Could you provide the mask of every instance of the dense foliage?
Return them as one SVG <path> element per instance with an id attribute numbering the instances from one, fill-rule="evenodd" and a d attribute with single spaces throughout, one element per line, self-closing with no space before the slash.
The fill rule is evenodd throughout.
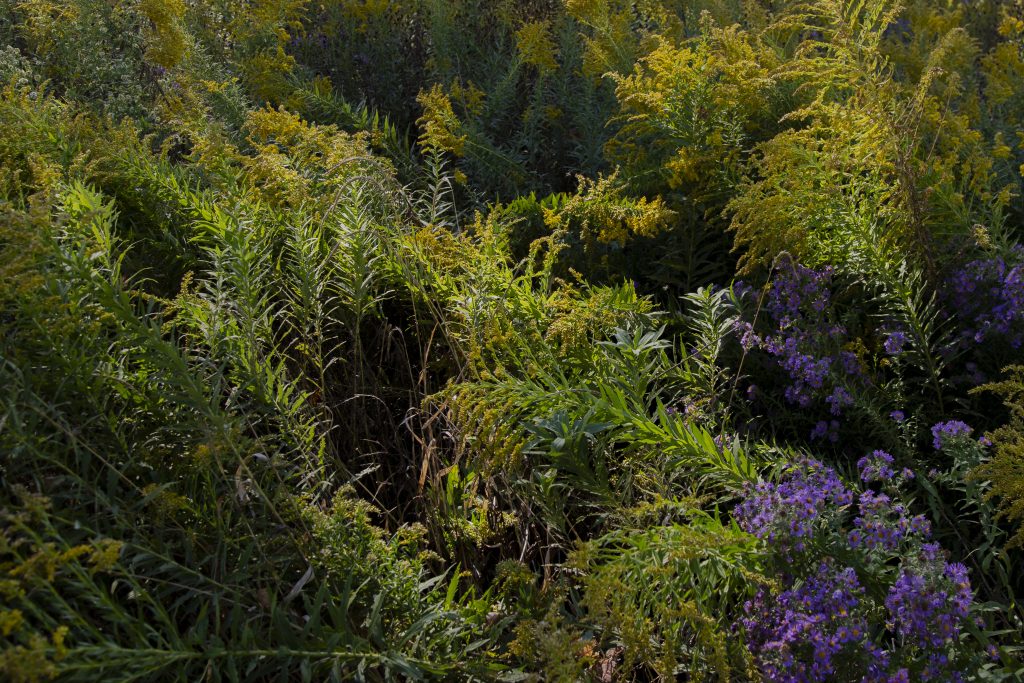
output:
<path id="1" fill-rule="evenodd" d="M 0 679 L 13 681 L 514 680 L 1014 681 L 1024 676 L 1024 1 L 988 0 L 0 0 Z"/>

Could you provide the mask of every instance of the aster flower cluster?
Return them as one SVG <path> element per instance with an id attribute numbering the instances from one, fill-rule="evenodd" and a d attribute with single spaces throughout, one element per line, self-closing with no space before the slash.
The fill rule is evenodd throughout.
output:
<path id="1" fill-rule="evenodd" d="M 858 498 L 859 515 L 853 519 L 853 529 L 846 535 L 851 548 L 869 550 L 880 549 L 891 552 L 896 551 L 904 541 L 914 542 L 918 539 L 928 537 L 931 529 L 929 521 L 922 515 L 908 516 L 906 507 L 899 503 L 894 503 L 887 494 L 865 490 Z"/>
<path id="2" fill-rule="evenodd" d="M 929 541 L 930 525 L 925 517 L 910 515 L 905 505 L 893 497 L 913 473 L 896 465 L 891 454 L 877 450 L 858 462 L 861 481 L 867 486 L 884 488 L 889 494 L 866 488 L 856 495 L 832 469 L 813 459 L 804 459 L 777 484 L 763 483 L 749 489 L 734 515 L 742 528 L 767 542 L 766 550 L 777 559 L 779 590 L 762 589 L 745 607 L 738 623 L 765 681 L 820 681 L 842 679 L 866 682 L 963 680 L 957 664 L 959 636 L 970 613 L 973 595 L 965 566 L 946 563 L 940 545 Z M 850 561 L 845 565 L 835 560 L 840 556 Z"/>
<path id="3" fill-rule="evenodd" d="M 745 604 L 741 625 L 748 637 L 748 645 L 757 653 L 760 672 L 768 681 L 819 681 L 829 679 L 835 672 L 837 661 L 851 650 L 862 649 L 868 629 L 867 620 L 857 612 L 865 592 L 852 568 L 839 570 L 830 562 L 822 562 L 815 573 L 799 584 L 772 597 L 764 590 Z"/>
<path id="4" fill-rule="evenodd" d="M 914 478 L 914 472 L 908 468 L 897 469 L 894 465 L 894 457 L 883 450 L 875 450 L 871 454 L 860 459 L 857 464 L 858 472 L 861 480 L 866 483 L 878 483 L 888 486 L 893 486 L 897 488 L 905 482 Z"/>
<path id="5" fill-rule="evenodd" d="M 901 330 L 894 330 L 886 333 L 886 338 L 883 344 L 884 349 L 887 354 L 895 356 L 901 354 L 908 340 L 906 332 Z"/>
<path id="6" fill-rule="evenodd" d="M 1015 350 L 1024 346 L 1024 247 L 1016 246 L 1011 257 L 1012 264 L 1002 257 L 974 260 L 955 272 L 947 284 L 947 297 L 953 310 L 957 311 L 966 324 L 961 337 L 963 343 L 979 343 L 994 337 L 1006 339 Z"/>
<path id="7" fill-rule="evenodd" d="M 833 419 L 828 421 L 822 420 L 817 422 L 810 435 L 811 440 L 816 441 L 826 439 L 834 443 L 838 441 L 840 424 L 838 420 Z"/>
<path id="8" fill-rule="evenodd" d="M 893 467 L 894 458 L 883 450 L 876 450 L 869 456 L 865 456 L 859 460 L 857 466 L 862 480 L 866 482 L 881 481 L 886 481 L 891 479 L 895 474 Z"/>
<path id="9" fill-rule="evenodd" d="M 973 597 L 965 565 L 957 563 L 940 566 L 933 562 L 929 568 L 933 571 L 937 568 L 941 568 L 941 574 L 929 577 L 925 574 L 906 569 L 901 572 L 889 591 L 885 601 L 885 605 L 894 625 L 896 633 L 903 639 L 923 649 L 934 650 L 942 648 L 960 633 L 962 623 L 967 620 Z"/>
<path id="10" fill-rule="evenodd" d="M 974 430 L 964 422 L 957 420 L 937 423 L 930 429 L 933 436 L 933 445 L 936 450 L 942 449 L 945 442 L 951 439 L 962 436 L 967 437 L 971 435 Z"/>
<path id="11" fill-rule="evenodd" d="M 761 539 L 769 541 L 777 551 L 786 554 L 805 551 L 805 541 L 814 534 L 819 521 L 827 510 L 845 507 L 853 502 L 853 495 L 833 470 L 814 460 L 804 459 L 796 463 L 796 467 L 781 483 L 762 482 L 747 490 L 745 500 L 734 510 L 734 515 L 743 529 Z"/>
<path id="12" fill-rule="evenodd" d="M 832 267 L 815 270 L 790 262 L 774 280 L 763 301 L 763 308 L 770 322 L 771 330 L 760 336 L 750 322 L 738 322 L 736 331 L 744 350 L 762 349 L 775 359 L 776 364 L 788 374 L 789 382 L 783 391 L 786 402 L 806 409 L 818 401 L 825 401 L 832 416 L 837 417 L 855 400 L 844 384 L 863 375 L 857 355 L 847 350 L 839 350 L 846 338 L 847 328 L 830 320 Z M 819 422 L 812 434 L 812 439 L 828 439 L 834 442 L 838 439 L 838 420 Z"/>

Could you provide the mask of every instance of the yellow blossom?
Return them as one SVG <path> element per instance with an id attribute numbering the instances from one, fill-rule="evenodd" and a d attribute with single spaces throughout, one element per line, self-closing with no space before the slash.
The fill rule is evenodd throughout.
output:
<path id="1" fill-rule="evenodd" d="M 525 63 L 533 65 L 542 73 L 549 73 L 557 70 L 558 64 L 555 56 L 556 46 L 550 34 L 550 21 L 536 21 L 524 24 L 516 33 L 517 44 L 520 57 Z"/>

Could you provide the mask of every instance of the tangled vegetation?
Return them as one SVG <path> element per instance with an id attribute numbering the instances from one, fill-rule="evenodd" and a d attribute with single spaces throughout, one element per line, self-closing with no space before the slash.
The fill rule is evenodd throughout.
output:
<path id="1" fill-rule="evenodd" d="M 1024 1 L 988 0 L 0 0 L 0 678 L 17 683 L 57 681 L 1024 681 Z"/>

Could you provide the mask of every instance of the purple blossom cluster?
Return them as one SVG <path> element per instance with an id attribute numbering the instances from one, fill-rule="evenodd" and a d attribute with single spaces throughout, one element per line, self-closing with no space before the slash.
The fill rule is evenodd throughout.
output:
<path id="1" fill-rule="evenodd" d="M 857 465 L 861 480 L 868 483 L 876 481 L 888 481 L 896 474 L 893 468 L 894 458 L 886 452 L 881 450 L 876 450 L 869 456 L 865 456 L 859 460 Z"/>
<path id="2" fill-rule="evenodd" d="M 858 496 L 858 515 L 852 520 L 853 528 L 847 535 L 849 546 L 856 549 L 896 551 L 901 543 L 909 539 L 924 539 L 930 535 L 930 524 L 923 515 L 909 516 L 905 505 L 893 501 L 888 494 L 867 489 Z M 882 450 L 877 450 L 857 462 L 860 479 L 867 484 L 876 484 L 893 491 L 897 490 L 904 482 L 914 478 L 913 472 L 907 468 L 896 469 L 892 455 Z"/>
<path id="3" fill-rule="evenodd" d="M 814 460 L 805 459 L 797 462 L 794 470 L 779 483 L 761 482 L 746 491 L 745 500 L 735 509 L 734 514 L 741 528 L 761 539 L 769 541 L 779 551 L 785 554 L 804 551 L 806 541 L 813 533 L 820 517 L 830 507 L 839 508 L 853 503 L 853 495 L 833 470 Z"/>
<path id="4" fill-rule="evenodd" d="M 860 494 L 858 501 L 859 515 L 853 519 L 853 528 L 847 535 L 849 546 L 855 549 L 895 551 L 906 541 L 915 541 L 930 536 L 930 523 L 923 515 L 909 516 L 904 505 L 893 502 L 887 494 L 866 490 Z"/>
<path id="5" fill-rule="evenodd" d="M 813 459 L 803 459 L 776 484 L 762 483 L 749 488 L 734 515 L 742 528 L 767 542 L 767 551 L 779 559 L 778 590 L 763 589 L 747 603 L 736 626 L 743 631 L 764 681 L 794 681 L 859 680 L 865 683 L 904 681 L 963 681 L 957 665 L 957 641 L 971 610 L 973 595 L 965 566 L 946 563 L 939 544 L 928 541 L 931 526 L 924 516 L 911 516 L 906 507 L 886 493 L 866 489 L 855 496 L 832 469 Z M 878 450 L 858 461 L 859 475 L 864 484 L 882 486 L 893 493 L 914 474 L 896 466 L 891 454 Z M 850 561 L 846 566 L 835 559 L 839 556 Z"/>
<path id="6" fill-rule="evenodd" d="M 979 343 L 996 336 L 1006 339 L 1014 349 L 1019 349 L 1024 343 L 1024 245 L 1014 247 L 1009 263 L 1002 256 L 971 261 L 954 273 L 947 284 L 947 297 L 953 309 L 957 311 L 965 324 L 961 338 L 964 343 Z"/>
<path id="7" fill-rule="evenodd" d="M 847 387 L 850 380 L 861 377 L 863 372 L 856 354 L 841 349 L 847 333 L 845 327 L 831 321 L 831 284 L 834 273 L 832 267 L 816 270 L 791 262 L 782 268 L 764 296 L 763 307 L 771 329 L 762 337 L 750 322 L 739 322 L 736 331 L 743 348 L 748 351 L 755 348 L 765 350 L 788 376 L 789 380 L 784 389 L 785 400 L 792 405 L 807 409 L 820 400 L 827 405 L 831 415 L 838 418 L 855 400 Z M 812 439 L 838 440 L 838 423 L 823 422 L 814 428 Z M 744 287 L 741 293 L 749 293 Z"/>
<path id="8" fill-rule="evenodd" d="M 833 443 L 838 443 L 839 435 L 840 422 L 834 419 L 829 421 L 822 420 L 817 422 L 810 435 L 811 440 L 817 441 L 826 439 Z"/>
<path id="9" fill-rule="evenodd" d="M 968 380 L 974 385 L 979 385 L 985 383 L 987 379 L 985 374 L 978 366 L 976 362 L 967 362 L 964 369 L 966 370 Z"/>
<path id="10" fill-rule="evenodd" d="M 887 354 L 895 356 L 901 354 L 908 340 L 906 333 L 900 330 L 896 330 L 888 332 L 885 340 L 883 346 Z"/>
<path id="11" fill-rule="evenodd" d="M 878 482 L 885 484 L 893 483 L 897 486 L 907 480 L 915 478 L 913 472 L 906 467 L 899 471 L 894 467 L 894 457 L 883 450 L 876 450 L 872 453 L 860 459 L 857 464 L 860 479 L 866 483 Z"/>
<path id="12" fill-rule="evenodd" d="M 800 352 L 798 341 L 795 337 L 777 337 L 767 339 L 764 347 L 770 353 L 778 358 L 779 364 L 789 375 L 792 381 L 786 388 L 784 393 L 786 400 L 801 407 L 808 407 L 817 394 L 823 387 L 831 369 L 832 358 L 815 358 L 812 354 Z"/>
<path id="13" fill-rule="evenodd" d="M 780 270 L 780 274 L 773 283 L 769 297 L 766 303 L 766 310 L 781 327 L 787 327 L 801 323 L 808 310 L 821 314 L 828 308 L 831 298 L 831 281 L 835 270 L 830 266 L 817 271 L 794 262 L 789 262 Z"/>
<path id="14" fill-rule="evenodd" d="M 941 567 L 941 574 L 936 577 L 930 577 L 904 568 L 889 591 L 885 601 L 886 608 L 899 636 L 921 648 L 935 650 L 945 646 L 960 633 L 961 625 L 968 617 L 973 596 L 965 565 L 954 563 Z M 934 563 L 929 569 L 935 569 Z"/>
<path id="15" fill-rule="evenodd" d="M 963 422 L 958 420 L 953 420 L 945 422 L 941 422 L 932 426 L 931 431 L 933 438 L 933 445 L 936 450 L 942 449 L 945 442 L 950 439 L 955 437 L 962 436 L 966 437 L 971 435 L 973 430 L 970 426 Z"/>
<path id="16" fill-rule="evenodd" d="M 853 397 L 847 389 L 841 386 L 835 386 L 829 396 L 825 400 L 830 407 L 830 414 L 837 416 L 841 415 L 843 409 L 853 404 Z"/>
<path id="17" fill-rule="evenodd" d="M 830 562 L 822 562 L 815 573 L 793 587 L 774 596 L 763 590 L 744 605 L 744 616 L 740 622 L 747 635 L 749 645 L 758 655 L 758 663 L 762 676 L 769 681 L 826 681 L 835 673 L 837 660 L 849 649 L 863 648 L 868 630 L 867 620 L 857 613 L 865 592 L 852 568 L 838 569 Z"/>

